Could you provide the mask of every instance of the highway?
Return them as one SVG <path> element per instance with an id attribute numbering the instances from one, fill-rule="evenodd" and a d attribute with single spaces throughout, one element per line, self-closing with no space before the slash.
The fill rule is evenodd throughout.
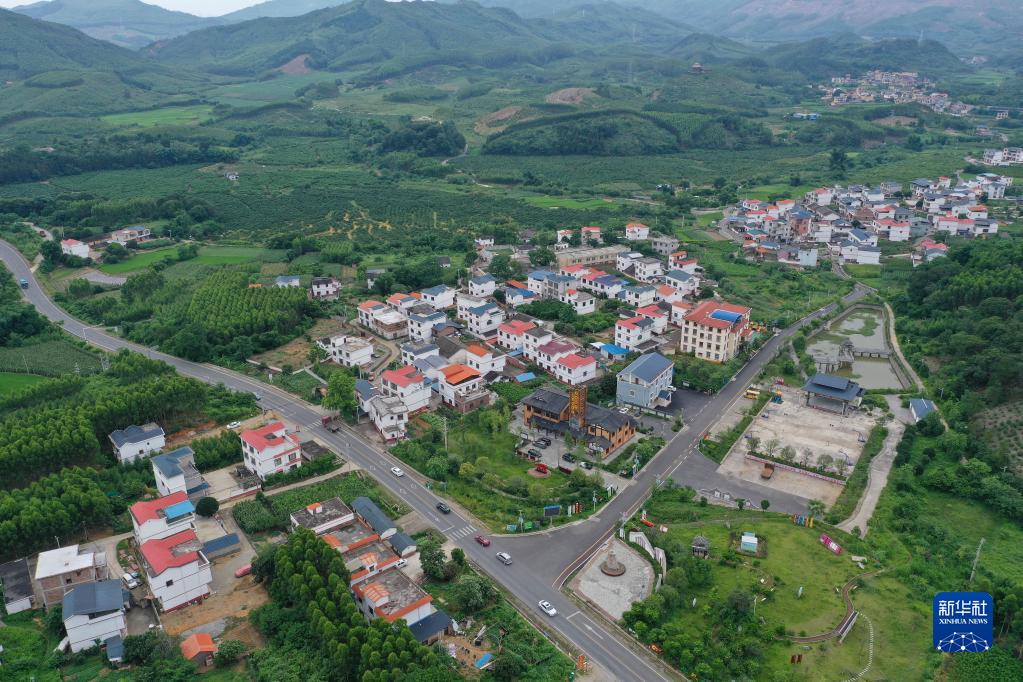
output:
<path id="1" fill-rule="evenodd" d="M 492 536 L 492 547 L 484 548 L 474 541 L 474 535 L 485 531 L 455 509 L 444 515 L 435 508 L 440 499 L 427 489 L 412 471 L 399 479 L 389 471 L 402 463 L 348 429 L 334 435 L 321 426 L 322 409 L 283 391 L 225 368 L 188 361 L 127 341 L 94 326 L 87 325 L 58 307 L 39 286 L 28 263 L 12 245 L 0 240 L 0 257 L 16 278 L 31 282 L 23 296 L 45 316 L 72 334 L 108 352 L 126 348 L 172 365 L 179 373 L 209 383 L 220 383 L 233 390 L 260 393 L 262 406 L 285 417 L 362 468 L 431 523 L 512 596 L 533 619 L 568 642 L 593 663 L 604 677 L 624 681 L 668 680 L 682 677 L 652 657 L 623 642 L 621 632 L 581 610 L 560 590 L 566 579 L 616 531 L 620 521 L 635 512 L 649 495 L 653 483 L 669 477 L 685 481 L 685 462 L 692 456 L 702 435 L 732 401 L 736 400 L 789 337 L 811 321 L 832 311 L 834 304 L 817 311 L 771 338 L 735 379 L 694 414 L 686 416 L 686 427 L 626 486 L 600 512 L 586 520 L 544 532 L 514 536 Z M 559 611 L 552 619 L 539 612 L 537 601 L 548 599 Z M 499 551 L 510 552 L 514 561 L 510 567 L 499 563 L 494 555 Z M 869 291 L 858 286 L 844 299 L 849 303 L 860 299 Z"/>

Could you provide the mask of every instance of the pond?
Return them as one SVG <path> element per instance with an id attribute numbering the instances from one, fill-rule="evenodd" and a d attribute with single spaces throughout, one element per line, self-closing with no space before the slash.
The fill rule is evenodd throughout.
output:
<path id="1" fill-rule="evenodd" d="M 828 331 L 822 332 L 810 340 L 806 351 L 816 360 L 834 360 L 842 343 L 848 340 L 858 349 L 890 350 L 885 338 L 883 326 L 885 324 L 883 315 L 879 310 L 867 309 L 858 309 L 842 319 Z M 888 359 L 880 358 L 857 358 L 853 362 L 851 369 L 847 367 L 833 373 L 856 380 L 863 388 L 870 389 L 898 388 L 902 386 Z"/>

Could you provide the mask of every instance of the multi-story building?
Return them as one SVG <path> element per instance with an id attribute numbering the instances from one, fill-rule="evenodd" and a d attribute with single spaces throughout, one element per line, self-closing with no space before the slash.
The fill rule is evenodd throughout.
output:
<path id="1" fill-rule="evenodd" d="M 655 234 L 650 237 L 650 242 L 654 252 L 663 257 L 667 257 L 678 249 L 680 242 L 677 238 L 660 234 Z"/>
<path id="2" fill-rule="evenodd" d="M 568 288 L 564 293 L 559 296 L 559 300 L 572 306 L 577 315 L 584 315 L 596 312 L 596 298 L 587 292 L 572 288 Z"/>
<path id="3" fill-rule="evenodd" d="M 399 312 L 407 314 L 413 308 L 421 304 L 420 299 L 410 294 L 399 292 L 390 295 L 386 300 L 386 304 Z"/>
<path id="4" fill-rule="evenodd" d="M 436 310 L 441 310 L 453 307 L 456 290 L 445 285 L 437 285 L 437 286 L 425 289 L 420 292 L 421 300 Z"/>
<path id="5" fill-rule="evenodd" d="M 390 396 L 384 395 L 367 381 L 361 379 L 356 381 L 356 393 L 358 398 L 360 410 L 368 416 L 385 442 L 392 443 L 404 438 L 407 434 L 408 410 L 402 400 L 396 396 Z"/>
<path id="6" fill-rule="evenodd" d="M 522 351 L 524 347 L 525 337 L 525 333 L 536 328 L 536 324 L 530 321 L 516 320 L 511 320 L 498 326 L 498 331 L 497 344 L 502 347 L 510 351 Z"/>
<path id="7" fill-rule="evenodd" d="M 356 336 L 339 335 L 319 340 L 316 344 L 325 351 L 331 361 L 346 367 L 367 367 L 373 363 L 373 356 L 374 346 L 369 340 Z"/>
<path id="8" fill-rule="evenodd" d="M 210 487 L 195 466 L 193 450 L 187 445 L 169 452 L 152 457 L 151 461 L 158 492 L 162 497 L 183 491 L 193 501 L 203 496 Z"/>
<path id="9" fill-rule="evenodd" d="M 76 544 L 48 551 L 40 552 L 37 558 L 35 577 L 43 597 L 44 606 L 48 609 L 52 605 L 61 603 L 67 592 L 79 585 L 105 580 L 108 576 L 108 572 L 105 553 L 84 550 Z"/>
<path id="10" fill-rule="evenodd" d="M 129 464 L 140 458 L 161 450 L 166 444 L 164 429 L 155 423 L 150 422 L 141 426 L 132 425 L 122 430 L 114 430 L 109 436 L 114 454 L 120 463 Z"/>
<path id="11" fill-rule="evenodd" d="M 587 383 L 597 378 L 597 360 L 592 356 L 572 352 L 560 357 L 554 364 L 553 373 L 559 381 L 571 386 L 575 386 Z"/>
<path id="12" fill-rule="evenodd" d="M 486 385 L 480 372 L 462 364 L 454 364 L 443 369 L 444 378 L 440 383 L 440 391 L 443 403 L 449 407 L 460 413 L 466 413 L 490 404 L 492 400 L 492 393 L 486 389 Z"/>
<path id="13" fill-rule="evenodd" d="M 655 302 L 656 296 L 656 287 L 649 285 L 624 286 L 617 296 L 617 297 L 633 307 L 641 307 L 649 305 Z"/>
<path id="14" fill-rule="evenodd" d="M 626 251 L 618 254 L 614 265 L 619 272 L 626 273 L 630 272 L 634 262 L 644 257 L 643 253 L 636 251 Z"/>
<path id="15" fill-rule="evenodd" d="M 127 634 L 125 615 L 126 604 L 123 590 L 120 581 L 113 579 L 75 586 L 64 596 L 62 615 L 71 653 L 76 653 L 93 647 L 98 644 L 107 644 L 109 640 L 120 642 Z"/>
<path id="16" fill-rule="evenodd" d="M 426 306 L 417 306 L 417 308 L 410 312 L 407 319 L 408 331 L 409 336 L 413 341 L 426 342 L 432 341 L 434 337 L 435 328 L 439 325 L 445 324 L 448 320 L 447 316 L 441 311 L 430 309 Z M 428 308 L 424 311 L 422 308 Z"/>
<path id="17" fill-rule="evenodd" d="M 480 373 L 487 383 L 492 383 L 499 378 L 505 368 L 507 359 L 505 355 L 495 353 L 491 350 L 476 344 L 466 347 L 466 364 L 472 369 Z"/>
<path id="18" fill-rule="evenodd" d="M 696 294 L 699 286 L 699 279 L 694 275 L 682 270 L 671 270 L 665 276 L 665 283 L 678 291 L 684 296 L 692 296 Z"/>
<path id="19" fill-rule="evenodd" d="M 637 316 L 624 320 L 619 320 L 615 326 L 615 345 L 628 350 L 641 352 L 653 349 L 657 345 L 653 338 L 654 322 L 646 317 Z"/>
<path id="20" fill-rule="evenodd" d="M 742 344 L 749 334 L 750 315 L 751 310 L 745 307 L 711 300 L 702 302 L 687 313 L 683 321 L 680 345 L 680 352 L 692 354 L 699 358 L 713 362 L 722 363 L 732 359 L 739 351 Z"/>
<path id="21" fill-rule="evenodd" d="M 288 432 L 284 424 L 280 422 L 272 422 L 257 429 L 241 432 L 243 465 L 264 480 L 270 475 L 299 468 L 303 462 L 301 455 L 301 444 L 297 435 Z"/>
<path id="22" fill-rule="evenodd" d="M 586 226 L 581 228 L 580 233 L 580 240 L 582 244 L 587 245 L 594 243 L 598 244 L 602 243 L 602 235 L 600 227 L 592 226 Z"/>
<path id="23" fill-rule="evenodd" d="M 626 225 L 625 230 L 625 239 L 629 241 L 637 241 L 646 240 L 649 238 L 650 228 L 647 226 L 640 223 L 631 223 Z"/>
<path id="24" fill-rule="evenodd" d="M 414 364 L 417 360 L 421 360 L 430 357 L 435 357 L 440 355 L 440 349 L 436 344 L 430 343 L 423 343 L 409 342 L 401 346 L 401 362 L 405 365 L 409 365 Z"/>
<path id="25" fill-rule="evenodd" d="M 664 265 L 662 261 L 656 258 L 650 257 L 644 257 L 633 261 L 632 266 L 633 276 L 640 281 L 648 283 L 656 281 L 660 277 L 664 275 Z"/>
<path id="26" fill-rule="evenodd" d="M 385 339 L 392 340 L 408 335 L 409 324 L 405 315 L 399 311 L 378 301 L 369 300 L 359 305 L 358 309 L 360 325 L 372 331 Z"/>
<path id="27" fill-rule="evenodd" d="M 531 360 L 548 372 L 554 373 L 558 361 L 562 358 L 575 352 L 577 348 L 575 345 L 559 338 L 553 338 L 553 339 L 537 347 L 535 355 Z"/>
<path id="28" fill-rule="evenodd" d="M 663 334 L 666 330 L 670 317 L 670 310 L 669 306 L 656 303 L 650 305 L 635 309 L 636 316 L 647 318 L 653 322 L 653 326 L 652 330 L 655 335 Z"/>
<path id="29" fill-rule="evenodd" d="M 523 356 L 528 360 L 532 362 L 537 362 L 539 355 L 539 347 L 554 340 L 555 336 L 553 332 L 543 327 L 534 327 L 523 333 L 523 344 L 522 348 Z"/>
<path id="30" fill-rule="evenodd" d="M 493 275 L 487 274 L 481 276 L 470 278 L 468 286 L 470 295 L 478 297 L 485 297 L 492 296 L 496 290 L 497 286 L 497 280 Z"/>
<path id="31" fill-rule="evenodd" d="M 572 415 L 571 402 L 568 396 L 560 392 L 542 388 L 523 399 L 523 422 L 528 428 L 556 434 L 570 433 L 576 440 L 587 443 L 588 449 L 602 457 L 606 457 L 617 451 L 629 442 L 635 434 L 635 422 L 629 416 L 587 403 L 582 415 Z"/>
<path id="32" fill-rule="evenodd" d="M 505 313 L 500 307 L 490 302 L 468 309 L 463 319 L 466 323 L 468 332 L 477 338 L 488 339 L 495 337 L 498 329 L 505 319 Z"/>
<path id="33" fill-rule="evenodd" d="M 146 577 L 156 607 L 165 612 L 184 607 L 192 603 L 200 603 L 209 595 L 212 578 L 210 563 L 202 551 L 203 545 L 193 530 L 189 529 L 167 537 L 150 539 L 140 546 Z"/>
<path id="34" fill-rule="evenodd" d="M 428 408 L 430 403 L 431 391 L 426 378 L 414 365 L 407 365 L 399 369 L 385 371 L 381 376 L 381 390 L 384 395 L 398 397 L 405 406 L 408 413 L 414 414 Z"/>
<path id="35" fill-rule="evenodd" d="M 313 277 L 311 281 L 310 292 L 310 297 L 315 300 L 337 300 L 341 289 L 341 284 L 335 277 Z"/>
<path id="36" fill-rule="evenodd" d="M 153 500 L 137 502 L 129 508 L 136 544 L 140 545 L 153 538 L 163 538 L 190 529 L 194 530 L 195 508 L 184 492 L 179 492 Z"/>
<path id="37" fill-rule="evenodd" d="M 62 254 L 82 258 L 89 258 L 90 250 L 88 245 L 76 239 L 67 238 L 60 242 Z"/>
<path id="38" fill-rule="evenodd" d="M 670 405 L 674 389 L 672 383 L 674 368 L 672 361 L 658 353 L 649 353 L 639 357 L 617 375 L 616 403 L 620 405 L 632 405 L 647 409 L 658 409 Z"/>
<path id="39" fill-rule="evenodd" d="M 558 268 L 574 265 L 612 264 L 616 262 L 617 255 L 622 252 L 631 250 L 625 246 L 616 244 L 602 247 L 571 248 L 560 251 L 556 254 Z"/>

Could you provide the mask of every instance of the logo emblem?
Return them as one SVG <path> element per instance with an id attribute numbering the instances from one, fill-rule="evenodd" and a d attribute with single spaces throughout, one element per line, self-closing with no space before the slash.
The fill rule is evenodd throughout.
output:
<path id="1" fill-rule="evenodd" d="M 935 596 L 933 602 L 933 644 L 936 650 L 950 653 L 973 652 L 984 652 L 989 650 L 993 644 L 994 603 L 991 595 L 983 592 L 942 592 Z"/>

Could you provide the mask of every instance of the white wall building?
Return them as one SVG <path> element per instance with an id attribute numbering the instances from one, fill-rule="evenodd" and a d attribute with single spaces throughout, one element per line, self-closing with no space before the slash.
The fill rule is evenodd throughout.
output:
<path id="1" fill-rule="evenodd" d="M 148 584 L 159 609 L 164 612 L 200 602 L 209 595 L 212 578 L 210 563 L 202 551 L 202 543 L 193 530 L 186 530 L 166 538 L 152 539 L 140 546 Z"/>
<path id="2" fill-rule="evenodd" d="M 654 323 L 649 319 L 641 316 L 637 316 L 626 320 L 619 320 L 615 326 L 615 345 L 633 351 L 641 351 L 646 349 L 645 347 L 653 338 Z"/>
<path id="3" fill-rule="evenodd" d="M 71 238 L 62 240 L 60 244 L 62 253 L 65 255 L 73 256 L 85 259 L 89 257 L 90 250 L 88 245 L 76 239 L 69 239 Z"/>
<path id="4" fill-rule="evenodd" d="M 141 426 L 132 425 L 122 430 L 113 431 L 109 436 L 112 445 L 113 451 L 119 462 L 129 464 L 140 458 L 159 451 L 165 447 L 166 443 L 164 430 L 158 424 L 150 422 Z"/>
<path id="5" fill-rule="evenodd" d="M 269 475 L 295 469 L 302 465 L 301 448 L 299 438 L 288 431 L 282 422 L 272 422 L 260 428 L 241 432 L 241 437 L 244 466 L 264 480 Z"/>
<path id="6" fill-rule="evenodd" d="M 591 356 L 578 354 L 573 352 L 563 356 L 554 364 L 553 372 L 557 379 L 563 383 L 574 386 L 586 383 L 597 378 L 597 363 L 595 358 Z"/>
<path id="7" fill-rule="evenodd" d="M 424 375 L 412 364 L 399 369 L 385 371 L 381 376 L 381 390 L 384 395 L 397 397 L 401 400 L 410 414 L 429 408 L 431 390 Z"/>
<path id="8" fill-rule="evenodd" d="M 317 341 L 317 345 L 326 351 L 330 360 L 345 367 L 367 367 L 373 363 L 373 356 L 374 346 L 369 340 L 356 336 L 338 335 Z"/>
<path id="9" fill-rule="evenodd" d="M 132 519 L 134 536 L 137 544 L 141 545 L 151 539 L 159 539 L 174 535 L 186 530 L 194 530 L 195 508 L 184 492 L 178 492 L 154 500 L 137 502 L 130 507 L 130 515 Z"/>
<path id="10" fill-rule="evenodd" d="M 124 612 L 125 604 L 120 580 L 105 580 L 99 582 L 80 585 L 69 591 L 64 598 L 62 614 L 71 652 L 76 653 L 93 647 L 115 637 L 123 638 L 127 636 L 126 622 Z"/>

